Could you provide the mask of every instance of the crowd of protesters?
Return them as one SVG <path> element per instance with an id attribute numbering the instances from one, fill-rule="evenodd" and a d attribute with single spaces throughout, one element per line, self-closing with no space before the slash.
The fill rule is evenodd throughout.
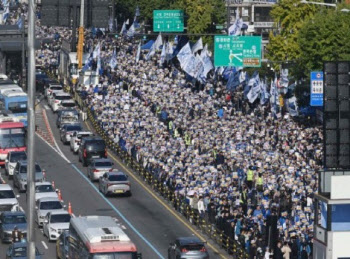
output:
<path id="1" fill-rule="evenodd" d="M 99 85 L 76 86 L 100 125 L 115 143 L 117 143 L 155 177 L 174 191 L 178 197 L 185 199 L 198 214 L 220 229 L 246 249 L 251 258 L 269 258 L 269 254 L 273 254 L 273 258 L 311 258 L 314 216 L 313 195 L 317 190 L 317 173 L 322 167 L 322 130 L 308 122 L 298 123 L 286 111 L 277 118 L 271 111 L 270 105 L 250 104 L 244 98 L 242 86 L 232 92 L 227 91 L 223 80 L 212 72 L 205 84 L 189 82 L 177 64 L 176 60 L 160 65 L 159 53 L 149 60 L 145 60 L 147 51 L 142 51 L 139 62 L 135 61 L 138 41 L 124 37 L 108 38 L 102 34 L 92 35 L 88 34 L 85 46 L 86 50 L 92 49 L 99 43 L 101 47 L 102 68 Z M 61 38 L 69 39 L 70 33 L 68 29 L 38 26 L 37 31 L 41 37 L 56 39 L 50 43 L 44 43 L 42 49 L 37 51 L 37 62 L 47 67 L 58 62 L 59 47 Z M 273 252 L 267 248 L 266 221 L 269 216 L 277 216 L 278 237 L 273 238 L 277 245 Z M 108 66 L 110 57 L 115 49 L 117 54 L 117 65 L 114 69 Z M 94 60 L 90 69 L 95 69 L 97 60 Z"/>

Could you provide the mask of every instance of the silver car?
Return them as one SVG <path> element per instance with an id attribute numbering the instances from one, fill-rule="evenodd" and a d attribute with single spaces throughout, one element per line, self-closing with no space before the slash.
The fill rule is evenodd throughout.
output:
<path id="1" fill-rule="evenodd" d="M 38 200 L 37 200 L 35 209 L 35 219 L 40 228 L 40 226 L 42 226 L 45 220 L 47 213 L 54 211 L 64 211 L 65 206 L 62 205 L 58 198 L 46 197 Z"/>
<path id="2" fill-rule="evenodd" d="M 50 182 L 39 182 L 35 184 L 35 201 L 37 201 L 39 199 L 46 197 L 58 198 L 58 195 L 56 191 Z"/>
<path id="3" fill-rule="evenodd" d="M 113 163 L 110 159 L 106 158 L 100 158 L 98 159 L 92 159 L 91 164 L 88 166 L 87 171 L 87 175 L 90 179 L 92 181 L 96 181 L 107 172 L 112 170 L 114 164 Z"/>
<path id="4" fill-rule="evenodd" d="M 22 192 L 26 191 L 27 185 L 27 161 L 18 161 L 14 170 L 13 181 L 14 186 L 21 192 Z M 39 165 L 35 163 L 35 181 L 37 182 L 41 182 L 45 181 L 45 177 L 43 171 Z"/>
<path id="5" fill-rule="evenodd" d="M 174 243 L 171 243 L 168 249 L 168 259 L 175 259 L 179 258 L 184 259 L 209 259 L 209 255 L 205 246 L 203 242 L 196 237 L 181 237 L 176 239 Z"/>
<path id="6" fill-rule="evenodd" d="M 99 189 L 104 195 L 117 194 L 126 194 L 130 196 L 131 196 L 131 190 L 130 183 L 128 179 L 128 176 L 123 173 L 123 172 L 115 170 L 114 170 L 110 172 L 107 172 L 102 176 L 99 179 Z"/>
<path id="7" fill-rule="evenodd" d="M 78 152 L 79 148 L 79 147 L 81 143 L 82 138 L 87 137 L 93 136 L 93 133 L 89 131 L 81 131 L 77 132 L 74 132 L 72 136 L 71 135 L 70 146 L 71 151 L 76 154 Z"/>
<path id="8" fill-rule="evenodd" d="M 76 131 L 82 131 L 82 127 L 80 123 L 76 123 L 74 124 L 64 124 L 60 130 L 60 138 L 63 143 L 66 144 L 70 143 L 71 137 L 74 133 Z"/>

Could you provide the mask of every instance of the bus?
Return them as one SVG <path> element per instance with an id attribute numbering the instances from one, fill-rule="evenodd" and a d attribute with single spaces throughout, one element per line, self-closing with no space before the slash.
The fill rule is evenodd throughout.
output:
<path id="1" fill-rule="evenodd" d="M 19 119 L 11 115 L 5 114 L 1 112 L 0 115 L 0 165 L 4 165 L 8 154 L 11 151 L 26 151 L 25 130 L 24 124 L 21 122 L 19 122 Z"/>
<path id="2" fill-rule="evenodd" d="M 113 218 L 108 216 L 86 216 L 84 217 L 79 217 L 71 218 L 69 231 L 68 246 L 68 258 L 73 259 L 78 259 L 82 258 L 91 259 L 138 259 L 142 258 L 141 254 L 137 253 L 137 249 L 135 245 L 117 224 Z"/>
<path id="3" fill-rule="evenodd" d="M 0 96 L 0 109 L 7 110 L 11 111 L 13 115 L 17 117 L 19 121 L 23 123 L 26 128 L 27 126 L 27 102 L 28 98 L 27 97 L 27 93 L 14 90 L 10 90 L 8 91 L 4 91 Z"/>

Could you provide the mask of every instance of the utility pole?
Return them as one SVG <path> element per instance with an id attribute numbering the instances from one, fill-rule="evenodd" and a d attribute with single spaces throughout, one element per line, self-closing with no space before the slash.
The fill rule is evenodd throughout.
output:
<path id="1" fill-rule="evenodd" d="M 85 0 L 81 0 L 80 11 L 80 21 L 79 34 L 77 52 L 78 66 L 78 70 L 82 68 L 83 54 L 84 36 L 84 8 Z"/>
<path id="2" fill-rule="evenodd" d="M 35 161 L 35 141 L 34 143 L 35 125 L 34 98 L 35 98 L 35 51 L 34 47 L 35 37 L 35 0 L 29 0 L 28 9 L 28 69 L 28 106 L 27 110 L 28 114 L 27 145 L 28 160 L 27 171 L 27 187 L 28 207 L 27 245 L 28 246 L 27 253 L 27 258 L 31 259 L 35 259 L 35 244 L 34 227 L 35 221 L 34 217 L 35 207 Z"/>

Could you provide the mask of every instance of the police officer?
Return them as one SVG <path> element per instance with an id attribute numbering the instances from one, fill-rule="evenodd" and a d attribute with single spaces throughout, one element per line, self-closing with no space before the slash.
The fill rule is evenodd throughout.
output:
<path id="1" fill-rule="evenodd" d="M 260 174 L 259 172 L 258 177 L 256 183 L 256 188 L 258 192 L 263 192 L 263 180 L 261 172 Z"/>

